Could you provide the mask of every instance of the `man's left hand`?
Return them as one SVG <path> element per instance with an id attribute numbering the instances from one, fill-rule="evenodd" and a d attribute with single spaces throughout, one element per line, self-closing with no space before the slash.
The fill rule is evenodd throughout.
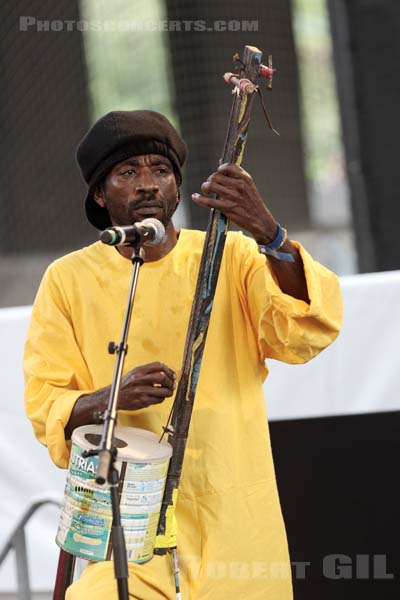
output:
<path id="1" fill-rule="evenodd" d="M 201 190 L 204 195 L 196 194 L 192 195 L 193 200 L 199 205 L 217 209 L 224 213 L 226 217 L 238 226 L 249 232 L 257 242 L 267 244 L 271 242 L 276 236 L 277 226 L 275 219 L 264 203 L 250 174 L 241 167 L 230 163 L 225 163 L 202 184 Z M 217 198 L 209 197 L 208 194 L 217 194 Z"/>
<path id="2" fill-rule="evenodd" d="M 250 174 L 235 164 L 225 163 L 202 184 L 201 190 L 204 195 L 193 194 L 192 199 L 199 205 L 220 210 L 229 219 L 238 226 L 248 231 L 259 244 L 269 245 L 277 236 L 277 223 L 273 216 L 264 203 Z M 307 286 L 301 257 L 297 248 L 287 239 L 282 247 L 282 251 L 292 254 L 294 262 L 281 261 L 273 257 L 268 257 L 268 261 L 277 278 L 282 291 L 304 301 L 309 302 Z M 207 194 L 217 194 L 217 198 L 208 197 Z"/>

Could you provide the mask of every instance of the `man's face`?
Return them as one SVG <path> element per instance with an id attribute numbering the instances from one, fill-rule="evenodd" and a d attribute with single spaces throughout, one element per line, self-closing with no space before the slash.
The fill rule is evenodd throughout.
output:
<path id="1" fill-rule="evenodd" d="M 150 217 L 159 219 L 166 227 L 177 207 L 179 200 L 178 190 L 171 162 L 165 156 L 152 154 L 148 155 L 133 156 L 115 165 L 106 178 L 101 190 L 96 191 L 95 198 L 97 202 L 104 201 L 109 213 L 112 224 L 126 226 Z"/>

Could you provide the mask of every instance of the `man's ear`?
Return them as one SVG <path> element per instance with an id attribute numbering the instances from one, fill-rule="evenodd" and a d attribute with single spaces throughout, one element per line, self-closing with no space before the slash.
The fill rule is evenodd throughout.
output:
<path id="1" fill-rule="evenodd" d="M 101 207 L 105 207 L 106 205 L 105 196 L 104 192 L 103 187 L 100 183 L 99 185 L 97 185 L 95 190 L 94 193 L 94 199 L 97 204 Z"/>

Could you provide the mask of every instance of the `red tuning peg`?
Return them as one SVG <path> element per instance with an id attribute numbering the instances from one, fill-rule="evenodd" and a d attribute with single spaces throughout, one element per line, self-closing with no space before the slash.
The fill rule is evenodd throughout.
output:
<path id="1" fill-rule="evenodd" d="M 272 89 L 272 80 L 274 75 L 276 71 L 277 70 L 273 68 L 272 63 L 272 55 L 268 55 L 268 66 L 261 64 L 260 63 L 258 75 L 265 78 L 269 80 L 268 87 L 270 89 Z"/>

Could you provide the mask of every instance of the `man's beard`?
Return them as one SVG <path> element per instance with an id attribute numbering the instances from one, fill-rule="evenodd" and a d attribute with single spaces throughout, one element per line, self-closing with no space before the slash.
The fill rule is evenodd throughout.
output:
<path id="1" fill-rule="evenodd" d="M 144 192 L 137 198 L 128 202 L 128 206 L 124 214 L 115 214 L 110 208 L 111 204 L 109 196 L 105 192 L 104 195 L 107 209 L 109 213 L 112 222 L 122 226 L 128 226 L 139 220 L 142 220 L 144 217 L 135 218 L 134 215 L 138 209 L 145 208 L 150 205 L 162 209 L 162 215 L 159 219 L 165 227 L 170 223 L 177 206 L 169 203 L 164 203 L 157 198 L 157 195 L 152 192 Z"/>

